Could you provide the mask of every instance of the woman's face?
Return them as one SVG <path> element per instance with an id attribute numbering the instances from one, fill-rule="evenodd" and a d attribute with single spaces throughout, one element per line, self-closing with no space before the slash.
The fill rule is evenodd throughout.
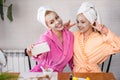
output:
<path id="1" fill-rule="evenodd" d="M 78 29 L 79 27 L 80 32 L 85 32 L 90 28 L 91 24 L 90 23 L 83 14 L 78 14 L 80 15 L 77 15 L 76 19 Z"/>
<path id="2" fill-rule="evenodd" d="M 55 12 L 52 12 L 48 13 L 45 17 L 46 21 L 46 25 L 47 24 L 49 28 L 57 30 L 62 30 L 63 28 L 62 20 Z"/>

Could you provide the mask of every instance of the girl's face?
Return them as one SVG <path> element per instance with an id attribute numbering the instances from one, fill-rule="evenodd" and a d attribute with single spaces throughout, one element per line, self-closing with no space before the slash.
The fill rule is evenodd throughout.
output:
<path id="1" fill-rule="evenodd" d="M 78 29 L 79 27 L 80 32 L 85 32 L 89 29 L 91 24 L 90 23 L 83 14 L 79 14 L 79 16 L 78 14 L 76 18 L 77 24 Z"/>
<path id="2" fill-rule="evenodd" d="M 49 28 L 57 30 L 62 30 L 63 28 L 62 20 L 55 12 L 51 12 L 49 13 L 45 16 L 46 24 L 47 24 Z"/>

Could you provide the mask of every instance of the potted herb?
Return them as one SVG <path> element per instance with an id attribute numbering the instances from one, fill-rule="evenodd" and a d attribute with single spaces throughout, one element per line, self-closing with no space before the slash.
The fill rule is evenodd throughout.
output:
<path id="1" fill-rule="evenodd" d="M 7 7 L 7 18 L 11 21 L 13 21 L 12 12 L 12 4 L 11 4 L 8 6 L 5 4 L 6 0 L 0 0 L 0 16 L 3 21 L 4 21 L 4 8 Z"/>
<path id="2" fill-rule="evenodd" d="M 17 80 L 18 76 L 18 75 L 13 74 L 9 73 L 5 73 L 7 72 L 3 73 L 0 73 L 0 80 Z"/>

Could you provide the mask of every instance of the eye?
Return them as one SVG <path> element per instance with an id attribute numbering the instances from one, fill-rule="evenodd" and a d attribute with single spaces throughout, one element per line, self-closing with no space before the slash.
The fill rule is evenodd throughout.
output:
<path id="1" fill-rule="evenodd" d="M 82 21 L 80 22 L 83 24 L 86 22 Z"/>
<path id="2" fill-rule="evenodd" d="M 56 16 L 55 19 L 58 19 L 59 17 L 60 16 Z"/>
<path id="3" fill-rule="evenodd" d="M 50 24 L 53 24 L 54 22 L 55 21 L 50 21 Z"/>
<path id="4" fill-rule="evenodd" d="M 85 22 L 84 20 L 80 20 L 80 21 L 83 25 Z"/>
<path id="5" fill-rule="evenodd" d="M 78 22 L 80 21 L 76 20 L 77 23 L 80 23 Z"/>

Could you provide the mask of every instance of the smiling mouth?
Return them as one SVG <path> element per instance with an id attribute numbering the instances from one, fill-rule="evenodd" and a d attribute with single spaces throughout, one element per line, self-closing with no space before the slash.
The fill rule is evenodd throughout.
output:
<path id="1" fill-rule="evenodd" d="M 78 28 L 81 30 L 82 30 L 85 28 L 83 27 Z"/>
<path id="2" fill-rule="evenodd" d="M 60 28 L 62 27 L 62 24 L 59 24 L 55 27 Z"/>

